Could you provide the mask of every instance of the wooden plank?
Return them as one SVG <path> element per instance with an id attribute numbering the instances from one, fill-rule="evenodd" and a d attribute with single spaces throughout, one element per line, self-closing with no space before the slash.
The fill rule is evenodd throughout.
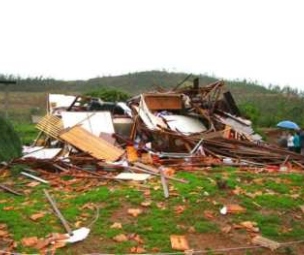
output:
<path id="1" fill-rule="evenodd" d="M 163 185 L 164 197 L 167 198 L 169 197 L 169 191 L 165 177 L 163 170 L 164 169 L 160 169 L 159 173 L 160 172 L 162 187 Z"/>
<path id="2" fill-rule="evenodd" d="M 21 174 L 25 176 L 33 179 L 45 184 L 48 184 L 49 182 L 43 179 L 33 175 L 25 172 L 21 172 Z"/>
<path id="3" fill-rule="evenodd" d="M 145 102 L 149 110 L 153 111 L 156 110 L 178 110 L 182 109 L 182 100 L 181 95 L 178 94 L 172 95 L 165 94 L 167 95 L 159 94 L 150 94 L 152 95 L 146 94 L 144 97 Z"/>
<path id="4" fill-rule="evenodd" d="M 50 136 L 58 140 L 59 134 L 63 129 L 63 125 L 62 121 L 59 117 L 52 115 L 46 115 L 37 123 L 36 128 L 40 130 Z"/>
<path id="5" fill-rule="evenodd" d="M 136 171 L 136 170 L 139 171 L 148 173 L 153 175 L 160 176 L 159 170 L 155 168 L 148 166 L 139 162 L 136 162 L 134 163 L 135 167 L 131 167 L 129 166 L 130 169 Z M 188 180 L 180 179 L 173 177 L 165 175 L 165 178 L 169 180 L 177 181 L 183 183 L 189 183 L 189 181 Z"/>
<path id="6" fill-rule="evenodd" d="M 269 248 L 272 252 L 273 251 L 277 249 L 281 246 L 280 243 L 277 242 L 261 236 L 258 235 L 256 236 L 252 239 L 252 243 L 258 245 L 262 246 L 263 247 Z"/>
<path id="7" fill-rule="evenodd" d="M 172 249 L 177 250 L 183 251 L 188 250 L 189 250 L 189 245 L 187 240 L 185 236 L 179 235 L 171 235 L 170 237 L 171 245 Z"/>
<path id="8" fill-rule="evenodd" d="M 55 201 L 50 195 L 46 189 L 43 190 L 54 211 L 57 217 L 59 218 L 65 229 L 71 237 L 73 234 L 72 229 L 70 227 L 68 223 L 65 219 L 60 211 L 57 206 Z"/>
<path id="9" fill-rule="evenodd" d="M 89 154 L 93 157 L 98 159 L 111 161 L 115 161 L 121 157 L 125 151 L 111 144 L 105 140 L 90 133 L 81 127 L 79 126 L 74 126 L 74 127 L 67 129 L 62 133 L 58 136 L 63 140 L 81 150 Z"/>
<path id="10" fill-rule="evenodd" d="M 12 189 L 2 184 L 0 184 L 0 188 L 4 190 L 13 193 L 11 194 L 22 196 L 22 194 L 16 191 L 15 191 Z"/>

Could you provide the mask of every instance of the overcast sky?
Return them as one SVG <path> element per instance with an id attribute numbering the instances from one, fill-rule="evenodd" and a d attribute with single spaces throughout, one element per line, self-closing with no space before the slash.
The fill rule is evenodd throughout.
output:
<path id="1" fill-rule="evenodd" d="M 1 35 L 0 40 L 0 73 L 18 75 L 22 77 L 37 76 L 67 80 L 76 79 L 87 79 L 99 76 L 124 74 L 137 71 L 160 70 L 198 74 L 208 74 L 227 79 L 247 79 L 267 85 L 271 83 L 283 86 L 287 85 L 304 90 L 304 28 L 303 0 L 208 0 L 56 0 L 0 0 L 1 13 L 0 18 Z"/>

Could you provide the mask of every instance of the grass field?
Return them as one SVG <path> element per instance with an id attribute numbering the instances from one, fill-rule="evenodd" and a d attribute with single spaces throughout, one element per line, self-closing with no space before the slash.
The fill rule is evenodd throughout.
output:
<path id="1" fill-rule="evenodd" d="M 181 170 L 175 176 L 187 180 L 188 184 L 170 181 L 169 185 L 170 197 L 165 200 L 159 178 L 153 178 L 144 183 L 136 184 L 128 182 L 103 181 L 90 178 L 77 179 L 69 176 L 42 174 L 40 177 L 50 180 L 50 184 L 39 184 L 33 188 L 33 180 L 21 177 L 19 173 L 23 166 L 16 165 L 8 173 L 5 169 L 1 171 L 1 183 L 6 184 L 26 195 L 18 196 L 5 192 L 0 192 L 0 222 L 5 225 L 13 240 L 18 244 L 15 251 L 35 254 L 37 250 L 23 246 L 21 240 L 26 237 L 35 237 L 43 238 L 52 233 L 65 233 L 63 226 L 55 215 L 42 190 L 47 189 L 53 195 L 62 213 L 70 224 L 71 228 L 75 229 L 85 226 L 91 229 L 89 236 L 84 241 L 66 246 L 57 250 L 55 254 L 90 254 L 161 253 L 177 252 L 171 249 L 170 235 L 183 235 L 187 238 L 190 248 L 208 254 L 301 254 L 304 249 L 304 244 L 285 244 L 274 253 L 267 248 L 236 250 L 232 253 L 218 253 L 217 249 L 250 246 L 250 241 L 254 233 L 283 243 L 304 240 L 304 215 L 299 206 L 304 205 L 303 189 L 304 175 L 300 173 L 281 174 L 277 173 L 263 173 L 257 174 L 232 168 L 200 169 L 194 172 L 189 172 Z M 220 212 L 224 205 L 235 204 L 242 206 L 246 210 L 239 213 L 229 213 L 223 216 Z M 241 227 L 243 222 L 254 222 L 256 233 L 250 229 Z M 137 217 L 129 213 L 129 209 L 139 209 Z M 37 213 L 42 213 L 43 217 L 36 220 L 30 218 Z M 219 179 L 225 181 L 225 188 L 218 185 Z"/>
<path id="2" fill-rule="evenodd" d="M 50 184 L 42 184 L 20 175 L 21 171 L 28 166 L 16 164 L 7 169 L 0 167 L 0 183 L 23 194 L 19 197 L 1 189 L 0 196 L 0 252 L 6 249 L 9 242 L 13 241 L 14 248 L 10 251 L 35 254 L 41 250 L 25 246 L 22 240 L 29 237 L 45 238 L 52 233 L 65 233 L 65 230 L 53 211 L 44 194 L 43 189 L 47 189 L 57 201 L 58 206 L 72 229 L 88 226 L 92 231 L 84 241 L 57 249 L 55 254 L 117 254 L 140 253 L 180 253 L 171 247 L 170 235 L 184 235 L 189 243 L 189 248 L 195 250 L 199 254 L 222 254 L 245 255 L 272 254 L 299 255 L 304 254 L 304 214 L 300 207 L 304 205 L 303 183 L 304 177 L 303 172 L 291 173 L 255 173 L 251 170 L 244 170 L 236 168 L 204 168 L 191 171 L 181 168 L 176 172 L 176 177 L 186 179 L 190 183 L 169 182 L 170 197 L 165 199 L 159 177 L 153 178 L 144 183 L 121 182 L 82 177 L 82 178 L 53 173 L 43 172 L 44 168 L 42 165 L 39 177 L 49 180 Z M 9 114 L 13 124 L 20 137 L 23 144 L 31 144 L 38 132 L 30 122 L 30 114 L 39 112 L 43 113 L 45 104 L 45 93 L 11 93 Z M 274 252 L 266 248 L 243 248 L 251 246 L 251 238 L 257 234 L 284 244 Z M 239 205 L 246 210 L 239 213 L 220 214 L 220 210 L 226 205 Z M 130 209 L 135 209 L 137 216 L 130 214 Z M 33 220 L 33 215 L 39 215 L 42 217 Z M 0 102 L 4 97 L 0 92 Z M 226 185 L 218 185 L 221 181 Z"/>

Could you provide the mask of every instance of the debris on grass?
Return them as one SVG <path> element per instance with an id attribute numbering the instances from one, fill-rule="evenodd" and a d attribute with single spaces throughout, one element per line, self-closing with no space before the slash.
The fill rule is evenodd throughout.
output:
<path id="1" fill-rule="evenodd" d="M 122 229 L 122 224 L 118 222 L 114 222 L 110 227 L 110 228 L 115 229 Z"/>
<path id="2" fill-rule="evenodd" d="M 304 205 L 300 205 L 300 207 L 299 205 L 300 209 L 304 215 Z"/>
<path id="3" fill-rule="evenodd" d="M 128 237 L 124 234 L 120 234 L 113 237 L 113 239 L 114 241 L 119 242 L 124 242 L 128 241 Z"/>
<path id="4" fill-rule="evenodd" d="M 244 221 L 237 224 L 233 224 L 234 229 L 245 229 L 250 232 L 253 233 L 258 233 L 260 231 L 259 227 L 258 227 L 256 222 L 248 221 Z"/>
<path id="5" fill-rule="evenodd" d="M 146 207 L 150 207 L 152 203 L 152 201 L 150 200 L 145 201 L 141 202 L 141 206 Z"/>
<path id="6" fill-rule="evenodd" d="M 222 232 L 226 234 L 230 233 L 232 229 L 232 226 L 230 225 L 226 225 L 228 226 L 225 226 L 221 228 L 221 232 Z"/>
<path id="7" fill-rule="evenodd" d="M 242 177 L 231 183 L 230 171 L 222 170 L 217 167 L 237 168 L 240 175 L 250 173 L 261 174 L 262 178 L 253 179 L 251 183 L 262 184 L 266 181 L 262 174 L 288 174 L 294 171 L 304 171 L 304 159 L 301 155 L 264 143 L 252 128 L 251 122 L 243 117 L 238 109 L 230 92 L 226 90 L 224 82 L 218 81 L 201 87 L 197 82 L 189 87 L 177 87 L 169 91 L 162 90 L 144 93 L 129 99 L 124 109 L 112 111 L 105 109 L 106 103 L 95 98 L 78 96 L 73 98 L 68 105 L 49 104 L 48 114 L 35 126 L 41 131 L 34 144 L 22 158 L 17 152 L 9 163 L 2 164 L 1 177 L 9 178 L 9 174 L 14 175 L 13 185 L 9 185 L 5 182 L 0 188 L 14 194 L 18 194 L 14 187 L 26 187 L 21 192 L 28 198 L 11 196 L 14 200 L 23 199 L 21 204 L 25 206 L 31 203 L 31 194 L 47 185 L 62 194 L 75 192 L 78 194 L 63 199 L 72 199 L 81 193 L 88 193 L 88 201 L 76 208 L 92 210 L 97 206 L 93 203 L 105 203 L 107 195 L 97 196 L 90 194 L 91 190 L 101 186 L 107 186 L 110 194 L 118 194 L 116 185 L 126 186 L 139 190 L 139 194 L 143 196 L 140 200 L 133 194 L 127 197 L 137 201 L 127 207 L 142 207 L 124 209 L 122 218 L 136 224 L 142 219 L 139 215 L 157 210 L 161 214 L 172 215 L 181 221 L 189 214 L 196 218 L 179 230 L 188 233 L 202 233 L 216 221 L 218 206 L 224 204 L 219 213 L 226 216 L 219 229 L 230 236 L 233 229 L 245 229 L 250 236 L 261 231 L 255 221 L 242 221 L 238 218 L 247 215 L 237 215 L 249 211 L 249 205 L 240 198 L 245 196 L 255 208 L 262 210 L 266 202 L 259 201 L 262 195 L 277 194 L 277 191 L 246 189 Z M 91 215 L 87 212 L 78 215 L 74 225 L 77 229 L 73 231 L 61 214 L 60 218 L 68 234 L 54 234 L 45 238 L 30 237 L 22 239 L 22 245 L 42 250 L 51 249 L 55 250 L 69 242 L 83 241 L 90 232 L 90 228 L 80 227 Z M 120 234 L 113 237 L 113 241 L 120 242 L 132 241 L 134 246 L 129 250 L 133 253 L 146 253 L 142 237 L 136 234 Z M 173 250 L 189 251 L 188 241 L 184 235 L 170 235 L 171 245 Z M 109 228 L 115 233 L 124 226 L 124 231 L 130 226 L 120 219 L 110 219 L 105 223 L 108 228 L 112 221 L 116 221 Z M 253 243 L 275 250 L 277 244 L 261 236 L 253 238 Z M 195 171 L 199 173 L 197 178 L 176 178 L 182 172 Z M 43 208 L 27 217 L 35 222 L 44 216 Z M 3 200 L 7 204 L 0 209 L 4 211 L 15 210 L 17 204 L 10 204 Z M 301 199 L 299 189 L 296 194 L 285 195 L 294 200 Z M 198 188 L 188 193 L 187 184 L 193 182 Z M 204 202 L 204 208 L 190 208 L 190 202 L 198 204 Z M 11 237 L 6 229 L 0 229 L 0 237 Z M 208 174 L 217 171 L 219 175 L 209 178 Z M 127 132 L 117 131 L 128 125 Z M 212 196 L 215 191 L 219 196 L 224 194 L 222 198 Z M 55 213 L 60 216 L 60 211 L 53 206 Z M 160 202 L 157 197 L 170 198 Z M 148 230 L 153 230 L 155 226 L 146 226 Z M 207 183 L 199 183 L 201 177 Z M 248 206 L 248 210 L 242 206 L 238 203 Z M 226 199 L 231 196 L 238 200 Z M 246 184 L 250 182 L 244 177 Z M 300 207 L 304 214 L 304 206 Z M 275 182 L 278 187 L 280 182 Z"/>
<path id="8" fill-rule="evenodd" d="M 41 218 L 45 216 L 45 212 L 38 212 L 40 213 L 36 213 L 30 216 L 30 219 L 34 221 L 36 221 Z"/>
<path id="9" fill-rule="evenodd" d="M 32 247 L 36 246 L 36 245 L 38 242 L 38 238 L 36 237 L 24 237 L 26 238 L 22 238 L 21 242 L 23 246 L 28 247 Z"/>
<path id="10" fill-rule="evenodd" d="M 136 254 L 146 253 L 146 251 L 143 247 L 135 246 L 136 247 L 132 247 L 130 250 L 131 253 L 138 253 Z"/>
<path id="11" fill-rule="evenodd" d="M 189 250 L 189 246 L 188 241 L 185 236 L 181 235 L 171 235 L 170 237 L 171 245 L 172 249 L 182 251 Z"/>
<path id="12" fill-rule="evenodd" d="M 281 246 L 280 243 L 277 242 L 264 237 L 259 235 L 256 236 L 251 240 L 253 244 L 259 245 L 263 247 L 269 248 L 272 252 L 273 251 L 277 249 Z"/>
<path id="13" fill-rule="evenodd" d="M 137 216 L 143 213 L 143 210 L 139 208 L 129 208 L 127 211 L 128 214 L 133 216 L 134 217 L 139 217 Z"/>
<path id="14" fill-rule="evenodd" d="M 237 204 L 229 204 L 224 206 L 220 209 L 220 213 L 223 215 L 228 214 L 237 214 L 244 213 L 246 210 L 247 209 Z"/>

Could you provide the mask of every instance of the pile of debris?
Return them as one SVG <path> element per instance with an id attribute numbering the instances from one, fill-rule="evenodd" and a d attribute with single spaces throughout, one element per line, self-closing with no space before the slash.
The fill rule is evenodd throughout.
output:
<path id="1" fill-rule="evenodd" d="M 152 175 L 160 178 L 165 198 L 169 197 L 169 189 L 166 182 L 170 180 L 186 183 L 188 181 L 173 177 L 174 172 L 178 170 L 195 170 L 210 169 L 210 166 L 239 166 L 241 170 L 254 171 L 290 171 L 304 168 L 304 158 L 300 155 L 263 142 L 261 136 L 255 133 L 249 120 L 242 117 L 231 93 L 226 88 L 222 80 L 205 86 L 199 86 L 199 80 L 195 79 L 193 85 L 186 87 L 178 86 L 168 92 L 162 89 L 158 91 L 145 93 L 131 98 L 127 102 L 109 103 L 93 97 L 50 94 L 47 101 L 47 114 L 35 125 L 40 132 L 32 147 L 24 147 L 23 156 L 15 159 L 7 164 L 2 169 L 21 165 L 20 175 L 36 180 L 27 185 L 32 188 L 38 182 L 48 184 L 52 187 L 60 187 L 61 189 L 82 192 L 95 186 L 101 181 L 113 180 L 117 181 L 126 180 L 145 181 Z M 22 193 L 13 189 L 8 183 L 1 183 L 0 188 L 16 195 L 25 195 L 26 191 Z M 52 236 L 46 240 L 35 240 L 35 245 L 43 243 L 43 249 L 55 240 Z M 56 213 L 61 216 L 49 195 L 47 195 Z M 64 219 L 60 217 L 61 221 L 66 225 Z M 86 228 L 85 237 L 89 233 Z M 68 176 L 73 178 L 60 178 Z M 70 229 L 66 227 L 69 234 Z"/>
<path id="2" fill-rule="evenodd" d="M 48 114 L 41 119 L 36 126 L 40 131 L 34 145 L 26 149 L 26 153 L 19 161 L 32 164 L 35 157 L 35 164 L 51 164 L 53 168 L 63 171 L 72 167 L 85 170 L 87 167 L 97 169 L 113 169 L 139 171 L 136 163 L 153 165 L 156 170 L 161 166 L 168 166 L 180 169 L 188 169 L 198 167 L 224 165 L 272 169 L 284 169 L 293 167 L 304 168 L 304 159 L 300 155 L 263 142 L 261 136 L 254 132 L 250 120 L 243 118 L 230 92 L 225 87 L 224 82 L 220 81 L 204 86 L 199 86 L 199 80 L 195 79 L 191 86 L 185 87 L 180 85 L 169 91 L 161 90 L 154 92 L 149 92 L 133 97 L 126 102 L 110 103 L 93 97 L 50 94 L 48 98 Z M 148 169 L 139 167 L 144 173 Z"/>

